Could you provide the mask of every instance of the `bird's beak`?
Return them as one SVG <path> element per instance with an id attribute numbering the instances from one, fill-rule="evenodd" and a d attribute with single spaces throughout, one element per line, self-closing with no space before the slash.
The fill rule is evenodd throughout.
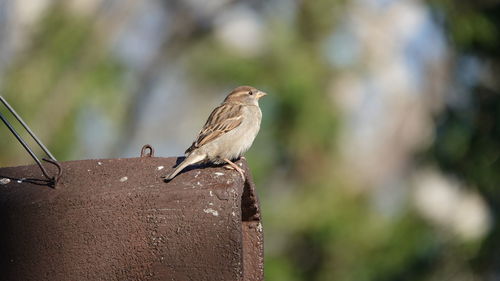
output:
<path id="1" fill-rule="evenodd" d="M 260 98 L 267 95 L 267 93 L 260 91 L 258 91 L 256 97 L 257 95 L 257 99 L 261 99 Z"/>

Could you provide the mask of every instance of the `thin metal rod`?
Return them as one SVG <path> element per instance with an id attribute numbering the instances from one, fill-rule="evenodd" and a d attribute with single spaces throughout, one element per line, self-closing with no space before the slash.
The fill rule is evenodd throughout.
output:
<path id="1" fill-rule="evenodd" d="M 23 120 L 17 113 L 10 105 L 1 95 L 0 99 L 2 102 L 6 107 L 22 125 L 26 130 L 42 149 L 53 161 L 58 161 L 43 144 L 36 136 L 27 125 Z M 8 126 L 11 131 L 22 144 L 39 165 L 41 165 L 39 160 L 38 160 L 34 154 L 24 141 L 17 133 L 14 129 L 2 115 L 2 121 Z"/>
<path id="2" fill-rule="evenodd" d="M 42 168 L 42 171 L 47 178 L 51 178 L 50 177 L 44 170 L 42 165 L 40 161 L 24 140 L 20 136 L 15 130 L 12 126 L 0 112 L 0 119 L 2 120 L 12 133 L 22 145 L 25 149 L 31 156 L 38 165 L 39 166 Z"/>
<path id="3" fill-rule="evenodd" d="M 0 114 L 0 118 L 11 132 L 21 144 L 30 155 L 39 167 L 45 177 L 49 186 L 56 188 L 58 181 L 62 174 L 62 168 L 61 166 L 48 150 L 34 134 L 22 119 L 15 111 L 6 101 L 3 97 L 0 96 L 0 99 L 6 107 L 16 118 L 30 134 L 33 138 L 51 159 L 42 158 L 42 160 L 47 162 L 57 167 L 57 173 L 55 176 L 51 177 L 38 158 L 21 136 L 17 132 L 14 128 L 4 116 L 1 112 Z M 27 181 L 32 182 L 38 183 L 41 181 L 37 179 L 26 179 Z"/>

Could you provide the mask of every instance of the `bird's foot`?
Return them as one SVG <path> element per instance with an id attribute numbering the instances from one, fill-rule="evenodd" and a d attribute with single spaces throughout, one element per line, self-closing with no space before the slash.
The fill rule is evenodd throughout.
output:
<path id="1" fill-rule="evenodd" d="M 234 170 L 238 171 L 244 182 L 246 179 L 244 170 L 233 162 L 227 159 L 222 159 L 228 164 L 223 166 L 224 168 L 230 170 Z"/>
<path id="2" fill-rule="evenodd" d="M 223 166 L 224 169 L 229 170 L 235 170 L 233 167 L 228 164 L 227 164 Z"/>

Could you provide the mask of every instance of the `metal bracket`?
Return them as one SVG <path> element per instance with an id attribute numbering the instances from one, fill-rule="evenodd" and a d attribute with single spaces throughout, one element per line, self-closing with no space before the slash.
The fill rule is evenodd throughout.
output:
<path id="1" fill-rule="evenodd" d="M 154 157 L 154 149 L 151 145 L 147 144 L 146 144 L 142 147 L 140 157 Z M 149 151 L 149 152 L 146 151 L 150 150 Z"/>
<path id="2" fill-rule="evenodd" d="M 55 176 L 50 176 L 46 169 L 43 166 L 41 162 L 29 146 L 4 116 L 0 113 L 0 118 L 19 142 L 30 155 L 39 167 L 42 173 L 46 180 L 32 179 L 23 179 L 26 181 L 31 181 L 36 183 L 43 182 L 55 188 L 62 174 L 62 168 L 55 158 L 32 131 L 23 120 L 4 98 L 0 95 L 0 100 L 9 111 L 24 128 L 46 154 L 51 159 L 42 158 L 42 160 L 49 163 L 53 165 L 57 168 L 57 172 Z"/>

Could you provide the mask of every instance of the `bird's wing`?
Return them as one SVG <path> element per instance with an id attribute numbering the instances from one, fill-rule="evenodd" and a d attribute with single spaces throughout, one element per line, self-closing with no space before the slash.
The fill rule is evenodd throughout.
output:
<path id="1" fill-rule="evenodd" d="M 185 153 L 188 153 L 206 144 L 224 134 L 236 128 L 241 124 L 243 119 L 242 112 L 242 105 L 240 104 L 224 103 L 218 107 L 213 110 L 205 124 L 202 129 L 199 133 L 197 139 L 193 143 L 186 151 Z"/>

